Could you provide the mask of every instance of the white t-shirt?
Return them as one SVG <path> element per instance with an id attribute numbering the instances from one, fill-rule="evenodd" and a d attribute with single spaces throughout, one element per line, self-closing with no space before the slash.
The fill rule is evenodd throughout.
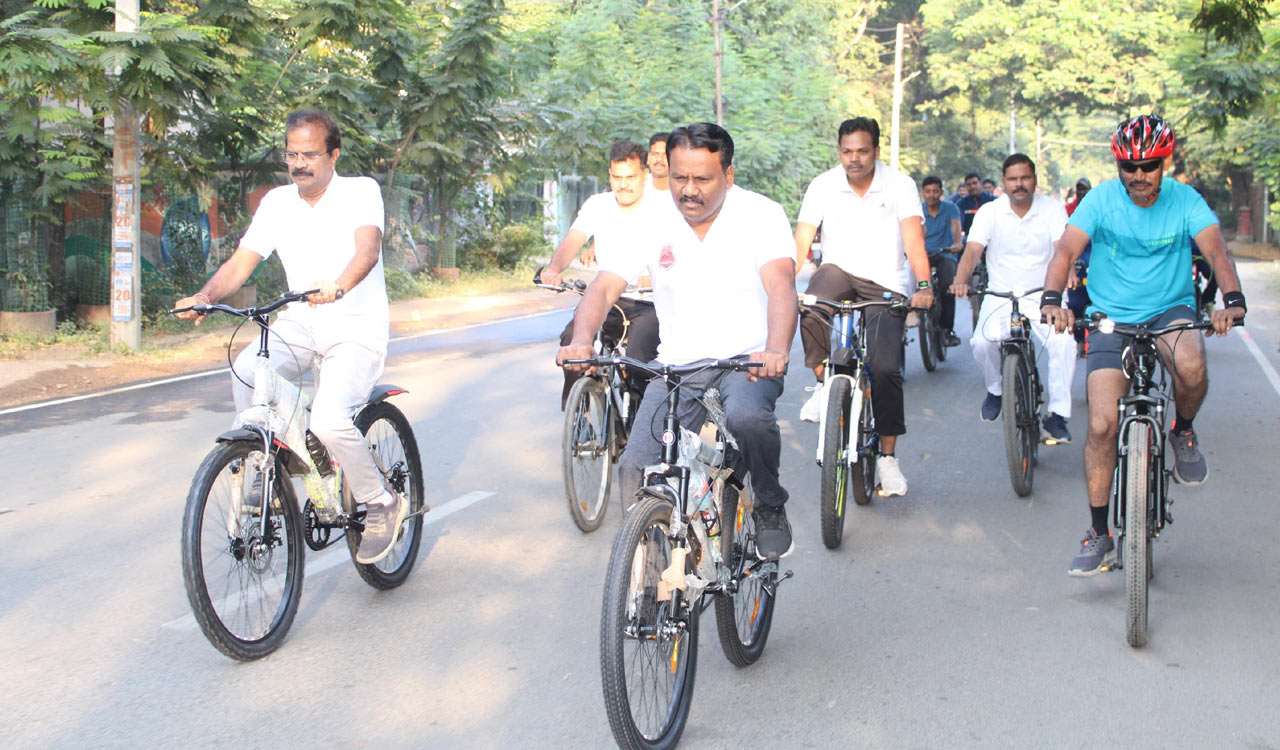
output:
<path id="1" fill-rule="evenodd" d="M 663 220 L 662 215 L 667 214 L 666 219 L 681 217 L 668 191 L 651 191 L 647 186 L 638 202 L 630 211 L 625 211 L 619 206 L 613 193 L 607 192 L 593 195 L 584 202 L 570 229 L 580 231 L 588 237 L 594 237 L 596 258 L 600 268 L 625 265 L 626 261 L 619 258 L 643 252 L 643 243 L 655 241 L 647 228 L 655 222 Z M 628 299 L 647 299 L 649 295 L 627 294 Z M 635 284 L 639 276 L 627 278 L 628 283 Z"/>
<path id="2" fill-rule="evenodd" d="M 791 227 L 781 206 L 764 196 L 735 186 L 728 190 L 722 209 L 701 241 L 678 210 L 658 214 L 649 229 L 654 241 L 646 243 L 642 252 L 609 265 L 602 261 L 601 269 L 626 279 L 648 271 L 653 281 L 655 306 L 662 334 L 657 359 L 665 364 L 680 365 L 704 358 L 726 358 L 764 350 L 768 335 L 767 314 L 768 298 L 759 273 L 764 265 L 779 258 L 794 260 L 795 248 Z"/>
<path id="3" fill-rule="evenodd" d="M 871 184 L 864 196 L 857 195 L 850 186 L 843 166 L 837 166 L 817 176 L 806 190 L 798 218 L 799 222 L 822 227 L 822 263 L 832 263 L 851 275 L 872 281 L 892 290 L 908 294 L 908 273 L 900 222 L 911 217 L 924 218 L 919 193 L 911 177 L 877 160 Z"/>
<path id="4" fill-rule="evenodd" d="M 1032 289 L 1043 286 L 1048 265 L 1053 254 L 1053 243 L 1063 236 L 1068 217 L 1063 206 L 1055 200 L 1036 194 L 1026 216 L 1020 217 L 1013 211 L 1009 197 L 1003 195 L 979 208 L 974 218 L 967 240 L 984 245 L 989 277 L 989 287 L 994 291 L 1004 292 Z"/>
<path id="5" fill-rule="evenodd" d="M 240 245 L 266 258 L 273 252 L 279 253 L 290 290 L 303 291 L 316 281 L 336 280 L 356 254 L 355 231 L 364 225 L 384 229 L 383 201 L 378 183 L 367 177 L 343 177 L 335 174 L 321 199 L 313 207 L 301 198 L 297 186 L 292 184 L 274 188 L 264 196 Z M 320 347 L 339 342 L 356 342 L 385 353 L 388 339 L 389 311 L 382 260 L 380 256 L 377 263 L 360 283 L 345 292 L 341 300 L 311 308 L 307 303 L 293 303 L 281 316 L 307 326 Z"/>

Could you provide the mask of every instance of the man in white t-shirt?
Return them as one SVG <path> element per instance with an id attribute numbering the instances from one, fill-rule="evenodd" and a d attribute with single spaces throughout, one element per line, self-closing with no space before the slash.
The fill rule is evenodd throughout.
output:
<path id="1" fill-rule="evenodd" d="M 617 255 L 639 252 L 637 245 L 644 238 L 655 213 L 664 212 L 675 215 L 676 211 L 667 191 L 646 190 L 643 166 L 645 153 L 639 144 L 628 141 L 618 141 L 610 149 L 609 175 L 611 191 L 591 196 L 581 207 L 569 231 L 540 275 L 541 283 L 555 285 L 561 282 L 563 272 L 578 255 L 588 239 L 595 237 L 595 256 L 601 267 L 618 266 Z M 627 355 L 648 362 L 656 356 L 659 342 L 659 322 L 652 302 L 643 295 L 627 293 L 609 310 L 602 327 L 605 338 L 616 341 L 623 335 L 625 317 L 627 336 Z M 582 374 L 565 369 L 562 396 L 562 409 L 573 384 Z M 561 347 L 569 344 L 574 333 L 571 320 L 560 336 Z M 637 373 L 634 385 L 642 388 L 649 378 Z M 639 279 L 628 279 L 632 284 Z"/>
<path id="2" fill-rule="evenodd" d="M 265 257 L 278 252 L 291 290 L 319 289 L 306 305 L 295 303 L 282 312 L 271 329 L 269 362 L 282 376 L 294 380 L 310 370 L 313 357 L 322 357 L 321 373 L 308 425 L 342 467 L 357 503 L 367 504 L 365 524 L 356 560 L 364 565 L 379 561 L 391 550 L 408 510 L 408 501 L 388 491 L 353 418 L 383 371 L 388 340 L 389 314 L 381 256 L 384 215 L 380 187 L 368 177 L 344 177 L 334 174 L 342 140 L 337 125 L 323 111 L 302 109 L 287 117 L 284 158 L 293 184 L 272 189 L 263 198 L 237 250 L 197 293 L 175 303 L 175 308 L 214 303 L 236 291 Z M 254 342 L 239 355 L 233 368 L 232 385 L 237 411 L 251 406 L 258 342 Z M 261 487 L 246 496 L 246 504 L 261 503 Z M 203 318 L 190 311 L 179 316 L 198 321 Z"/>
<path id="3" fill-rule="evenodd" d="M 969 289 L 967 281 L 986 249 L 990 291 L 1019 292 L 1041 287 L 1057 241 L 1061 238 L 1067 223 L 1067 213 L 1059 202 L 1035 192 L 1037 184 L 1034 162 L 1024 154 L 1013 154 L 1006 159 L 1002 168 L 1003 194 L 978 208 L 969 232 L 966 248 L 951 289 L 956 296 L 967 296 Z M 1050 325 L 1039 322 L 1040 291 L 1021 301 L 1018 305 L 1049 355 L 1048 377 L 1049 413 L 1044 421 L 1042 438 L 1059 443 L 1071 442 L 1067 424 L 1071 414 L 1071 387 L 1075 371 L 1076 349 L 1073 336 L 1069 332 L 1055 333 Z M 987 391 L 980 413 L 983 421 L 992 422 L 1000 416 L 1002 402 L 1001 341 L 1010 334 L 1010 300 L 988 296 L 982 300 L 979 316 L 971 341 L 973 354 L 983 372 Z"/>
<path id="4" fill-rule="evenodd" d="M 735 435 L 756 502 L 757 552 L 763 559 L 776 559 L 792 551 L 792 534 L 783 506 L 789 496 L 779 481 L 781 441 L 773 406 L 781 392 L 798 310 L 795 288 L 790 225 L 779 203 L 734 185 L 733 142 L 727 130 L 707 122 L 674 129 L 667 141 L 671 195 L 677 202 L 680 215 L 663 215 L 650 227 L 657 242 L 644 244 L 643 253 L 605 262 L 577 309 L 572 343 L 560 349 L 558 361 L 592 356 L 591 341 L 595 330 L 630 278 L 647 271 L 651 275 L 657 312 L 664 334 L 656 357 L 662 364 L 681 365 L 705 358 L 727 358 L 745 354 L 764 365 L 749 373 L 709 371 L 684 379 L 680 404 L 680 422 L 694 429 L 706 416 L 696 397 L 712 386 L 721 391 L 729 429 Z M 665 407 L 665 384 L 655 379 L 646 390 L 618 471 L 623 498 L 633 497 L 640 486 L 643 468 L 660 460 L 661 447 L 656 436 Z"/>
<path id="5" fill-rule="evenodd" d="M 879 126 L 875 119 L 860 117 L 843 121 L 838 130 L 838 153 L 841 164 L 815 177 L 805 192 L 794 236 L 797 268 L 807 254 L 820 224 L 822 228 L 823 265 L 811 276 L 806 292 L 825 300 L 878 301 L 888 294 L 899 300 L 910 293 L 910 305 L 929 308 L 933 301 L 928 257 L 925 251 L 922 202 L 913 179 L 879 161 Z M 867 307 L 866 350 L 873 381 L 872 398 L 876 430 L 881 435 L 876 468 L 885 495 L 904 495 L 908 487 L 895 455 L 897 437 L 905 432 L 902 375 L 905 318 L 884 306 Z M 806 366 L 812 368 L 820 383 L 801 410 L 802 421 L 819 422 L 825 361 L 829 353 L 830 329 L 818 316 L 809 315 L 800 324 Z M 908 270 L 920 281 L 912 294 L 908 289 Z"/>
<path id="6" fill-rule="evenodd" d="M 669 169 L 666 154 L 667 132 L 654 133 L 650 138 L 646 164 L 649 174 L 646 179 L 646 191 L 655 191 L 668 192 L 669 188 L 668 173 Z"/>

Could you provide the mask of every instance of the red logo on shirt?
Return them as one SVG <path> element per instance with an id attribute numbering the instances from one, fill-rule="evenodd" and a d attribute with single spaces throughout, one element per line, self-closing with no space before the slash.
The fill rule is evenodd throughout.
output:
<path id="1" fill-rule="evenodd" d="M 671 268 L 674 264 L 675 260 L 671 245 L 664 245 L 661 250 L 659 261 L 659 265 L 665 269 Z"/>

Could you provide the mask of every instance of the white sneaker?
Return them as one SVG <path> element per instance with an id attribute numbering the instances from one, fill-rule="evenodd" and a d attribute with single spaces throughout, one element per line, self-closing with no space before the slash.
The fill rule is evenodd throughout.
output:
<path id="1" fill-rule="evenodd" d="M 896 457 L 892 456 L 881 456 L 877 458 L 876 469 L 883 494 L 887 496 L 901 496 L 907 493 L 907 482 L 900 469 Z"/>
<path id="2" fill-rule="evenodd" d="M 822 402 L 822 385 L 818 385 L 806 387 L 806 390 L 812 391 L 810 398 L 805 402 L 800 411 L 800 417 L 802 421 L 816 423 L 820 422 Z"/>

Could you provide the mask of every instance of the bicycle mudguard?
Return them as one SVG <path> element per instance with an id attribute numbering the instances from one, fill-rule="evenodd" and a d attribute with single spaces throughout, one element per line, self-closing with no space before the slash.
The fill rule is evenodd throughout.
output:
<path id="1" fill-rule="evenodd" d="M 290 475 L 299 476 L 307 474 L 310 470 L 310 466 L 282 441 L 275 439 L 275 446 L 284 463 L 285 469 Z M 246 441 L 261 445 L 263 441 L 262 433 L 245 427 L 225 431 L 216 438 L 216 442 L 222 443 Z"/>
<path id="2" fill-rule="evenodd" d="M 406 388 L 390 384 L 378 384 L 371 390 L 367 400 L 367 405 L 375 404 L 383 401 L 392 396 L 403 394 L 408 392 Z"/>

